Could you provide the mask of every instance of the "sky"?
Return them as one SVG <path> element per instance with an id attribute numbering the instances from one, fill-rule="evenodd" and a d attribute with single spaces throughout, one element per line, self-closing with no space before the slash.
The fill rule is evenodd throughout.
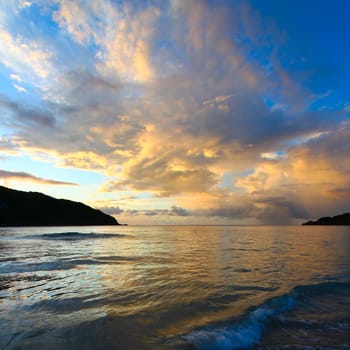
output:
<path id="1" fill-rule="evenodd" d="M 346 0 L 226 0 L 157 0 L 141 1 L 101 0 L 8 0 L 0 2 L 0 185 L 20 190 L 42 192 L 55 197 L 81 201 L 116 217 L 119 222 L 134 224 L 296 224 L 323 216 L 336 215 L 350 210 L 350 23 L 348 19 L 350 2 Z"/>

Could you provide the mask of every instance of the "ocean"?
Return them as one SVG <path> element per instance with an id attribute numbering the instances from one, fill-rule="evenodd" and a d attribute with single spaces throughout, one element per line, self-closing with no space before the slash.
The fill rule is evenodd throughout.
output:
<path id="1" fill-rule="evenodd" d="M 109 226 L 63 227 L 0 228 L 0 349 L 157 349 L 173 350 L 218 349 L 350 349 L 350 227 L 336 226 Z"/>

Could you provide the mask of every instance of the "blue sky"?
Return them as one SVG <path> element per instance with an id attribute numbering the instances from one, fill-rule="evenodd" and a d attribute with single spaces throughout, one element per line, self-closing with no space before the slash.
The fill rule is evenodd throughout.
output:
<path id="1" fill-rule="evenodd" d="M 153 224 L 173 223 L 254 224 L 298 223 L 315 217 L 349 211 L 350 83 L 350 50 L 347 44 L 350 30 L 347 18 L 350 6 L 346 0 L 325 1 L 256 1 L 122 1 L 13 0 L 0 3 L 0 184 L 18 189 L 40 191 L 51 195 L 85 202 L 114 215 L 123 222 Z"/>
<path id="2" fill-rule="evenodd" d="M 348 96 L 346 87 L 350 74 L 349 62 L 350 50 L 346 43 L 349 37 L 348 11 L 350 6 L 348 2 L 341 0 L 332 2 L 327 0 L 315 1 L 309 0 L 301 2 L 295 1 L 252 1 L 251 3 L 261 16 L 272 18 L 280 30 L 285 33 L 288 46 L 284 51 L 286 68 L 293 72 L 309 70 L 308 79 L 304 82 L 310 89 L 322 93 L 325 89 L 332 90 L 335 96 L 332 102 L 336 102 L 335 97 L 344 102 L 348 102 Z M 298 56 L 303 60 L 297 61 Z"/>

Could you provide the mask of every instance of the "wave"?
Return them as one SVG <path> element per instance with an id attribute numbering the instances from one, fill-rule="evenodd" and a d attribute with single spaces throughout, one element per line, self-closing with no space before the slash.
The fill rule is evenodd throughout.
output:
<path id="1" fill-rule="evenodd" d="M 57 233 L 51 233 L 39 235 L 30 236 L 30 238 L 38 238 L 52 240 L 77 240 L 92 239 L 113 238 L 119 238 L 124 237 L 126 236 L 122 234 L 102 233 L 96 233 L 90 232 L 92 233 L 70 232 L 59 232 Z M 27 237 L 24 238 L 28 238 L 28 235 Z"/>
<path id="2" fill-rule="evenodd" d="M 0 266 L 0 274 L 19 273 L 25 273 L 43 271 L 70 270 L 83 265 L 105 265 L 118 264 L 118 265 L 131 263 L 140 260 L 140 257 L 132 256 L 113 256 L 109 257 L 96 257 L 76 259 L 65 259 L 49 261 L 40 262 L 36 263 L 18 262 L 13 262 L 6 264 Z M 0 283 L 1 281 L 1 275 L 0 277 Z"/>
<path id="3" fill-rule="evenodd" d="M 186 341 L 192 344 L 199 349 L 218 350 L 245 349 L 249 348 L 259 343 L 265 325 L 269 318 L 279 315 L 293 308 L 295 301 L 292 295 L 291 295 L 274 299 L 274 304 L 261 306 L 249 314 L 248 318 L 239 324 L 223 326 L 215 329 L 201 330 L 188 334 L 183 337 Z"/>
<path id="4" fill-rule="evenodd" d="M 298 286 L 292 289 L 290 293 L 270 299 L 250 312 L 239 322 L 213 327 L 207 327 L 203 329 L 194 331 L 181 337 L 184 342 L 197 349 L 208 350 L 220 350 L 249 349 L 259 344 L 265 330 L 270 322 L 275 319 L 283 319 L 283 315 L 288 312 L 293 310 L 301 302 L 305 303 L 306 298 L 310 301 L 317 296 L 322 296 L 328 294 L 332 295 L 338 293 L 348 294 L 350 290 L 350 283 L 334 282 L 327 282 L 318 284 L 310 285 Z"/>

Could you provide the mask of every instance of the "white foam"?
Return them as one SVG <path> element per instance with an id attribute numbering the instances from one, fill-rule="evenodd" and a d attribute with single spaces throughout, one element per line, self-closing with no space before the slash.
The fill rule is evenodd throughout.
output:
<path id="1" fill-rule="evenodd" d="M 276 316 L 291 309 L 294 304 L 294 298 L 290 295 L 286 297 L 277 299 L 265 306 L 262 306 L 251 312 L 246 320 L 239 324 L 229 325 L 208 330 L 204 330 L 196 331 L 184 336 L 185 341 L 189 342 L 199 349 L 208 350 L 221 350 L 246 349 L 258 344 L 261 338 L 263 330 L 269 318 Z"/>

